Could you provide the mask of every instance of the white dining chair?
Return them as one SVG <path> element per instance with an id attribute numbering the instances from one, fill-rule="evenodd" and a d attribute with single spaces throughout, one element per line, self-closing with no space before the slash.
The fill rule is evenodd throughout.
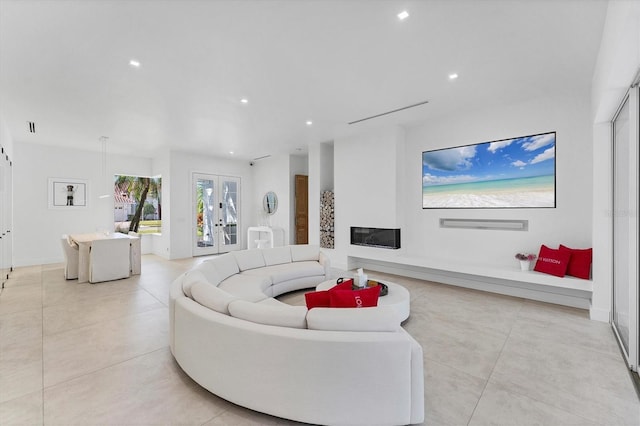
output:
<path id="1" fill-rule="evenodd" d="M 78 245 L 76 244 L 66 235 L 62 235 L 61 242 L 62 247 L 65 260 L 64 273 L 65 280 L 78 279 L 79 252 Z"/>
<path id="2" fill-rule="evenodd" d="M 91 244 L 89 259 L 89 282 L 94 283 L 114 280 L 126 278 L 130 276 L 130 238 L 110 238 L 108 239 L 94 240 Z"/>

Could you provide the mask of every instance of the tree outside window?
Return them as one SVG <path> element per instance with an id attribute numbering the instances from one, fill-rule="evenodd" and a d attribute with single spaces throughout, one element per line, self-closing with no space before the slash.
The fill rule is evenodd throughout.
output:
<path id="1" fill-rule="evenodd" d="M 142 234 L 161 233 L 161 177 L 132 176 L 124 175 L 114 175 L 114 213 L 115 229 L 121 233 L 136 232 Z"/>

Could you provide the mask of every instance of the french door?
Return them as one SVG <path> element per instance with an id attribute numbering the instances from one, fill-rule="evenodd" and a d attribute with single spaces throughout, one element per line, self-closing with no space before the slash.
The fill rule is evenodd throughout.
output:
<path id="1" fill-rule="evenodd" d="M 638 371 L 640 336 L 639 312 L 640 304 L 638 286 L 638 175 L 639 111 L 638 86 L 629 91 L 612 122 L 613 160 L 613 263 L 612 326 L 627 359 L 629 367 L 634 371 Z"/>
<path id="2" fill-rule="evenodd" d="M 240 226 L 239 221 L 240 178 L 205 174 L 194 173 L 192 178 L 193 202 L 193 256 L 215 254 L 241 249 L 241 241 L 239 233 Z"/>

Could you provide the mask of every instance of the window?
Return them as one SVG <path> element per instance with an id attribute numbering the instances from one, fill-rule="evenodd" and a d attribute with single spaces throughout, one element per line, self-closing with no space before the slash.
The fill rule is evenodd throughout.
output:
<path id="1" fill-rule="evenodd" d="M 116 231 L 126 233 L 133 231 L 142 234 L 161 233 L 161 177 L 134 176 L 124 175 L 114 175 L 114 219 Z"/>

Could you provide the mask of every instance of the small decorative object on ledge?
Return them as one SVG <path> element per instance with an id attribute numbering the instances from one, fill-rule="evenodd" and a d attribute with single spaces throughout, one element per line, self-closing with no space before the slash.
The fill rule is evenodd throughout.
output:
<path id="1" fill-rule="evenodd" d="M 537 256 L 535 254 L 523 253 L 517 253 L 514 257 L 520 261 L 520 266 L 522 271 L 529 271 L 530 269 L 530 265 L 531 261 L 535 260 Z"/>
<path id="2" fill-rule="evenodd" d="M 334 230 L 334 193 L 331 191 L 324 191 L 321 196 L 320 210 L 320 247 L 333 249 L 335 237 Z"/>

